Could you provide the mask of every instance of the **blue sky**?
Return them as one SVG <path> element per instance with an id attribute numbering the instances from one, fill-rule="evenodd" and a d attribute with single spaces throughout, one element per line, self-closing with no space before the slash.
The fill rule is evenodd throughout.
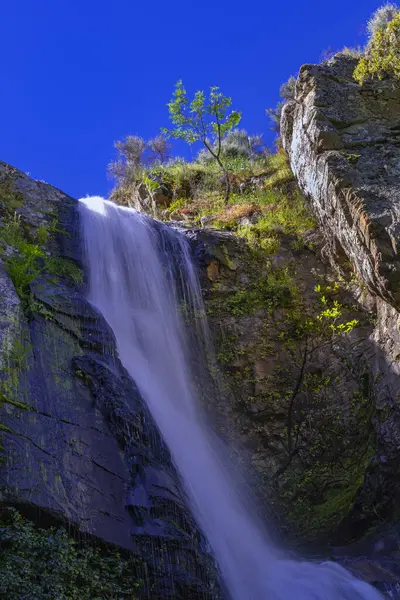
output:
<path id="1" fill-rule="evenodd" d="M 2 58 L 0 105 L 0 159 L 56 186 L 76 197 L 92 194 L 106 195 L 112 184 L 106 177 L 106 166 L 114 156 L 113 142 L 129 134 L 138 134 L 146 138 L 156 135 L 161 127 L 168 125 L 167 103 L 171 96 L 175 82 L 181 77 L 189 93 L 215 85 L 233 98 L 233 107 L 243 111 L 242 125 L 251 133 L 262 133 L 269 143 L 273 137 L 264 109 L 277 103 L 280 85 L 304 63 L 319 61 L 322 52 L 329 47 L 335 50 L 347 45 L 357 45 L 365 42 L 365 24 L 372 12 L 383 3 L 375 0 L 319 0 L 287 1 L 251 0 L 235 4 L 232 0 L 204 0 L 194 3 L 189 0 L 155 0 L 148 2 L 137 0 L 11 0 L 2 3 L 0 29 L 0 50 Z"/>

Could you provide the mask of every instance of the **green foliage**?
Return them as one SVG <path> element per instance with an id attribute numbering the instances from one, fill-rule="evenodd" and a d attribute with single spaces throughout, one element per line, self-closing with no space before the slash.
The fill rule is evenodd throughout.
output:
<path id="1" fill-rule="evenodd" d="M 226 299 L 225 309 L 233 315 L 238 316 L 252 313 L 257 310 L 263 309 L 274 310 L 279 307 L 283 308 L 291 306 L 297 296 L 297 291 L 288 267 L 271 269 L 266 276 L 262 277 L 256 282 L 237 291 Z"/>
<path id="2" fill-rule="evenodd" d="M 23 204 L 23 195 L 17 192 L 14 188 L 11 176 L 6 174 L 0 181 L 0 208 L 2 204 L 3 207 L 8 214 L 13 214 L 15 210 Z"/>
<path id="3" fill-rule="evenodd" d="M 17 292 L 21 299 L 27 300 L 28 294 L 27 289 L 29 285 L 42 271 L 42 267 L 40 261 L 45 256 L 43 251 L 38 245 L 23 241 L 17 245 L 19 253 L 10 257 L 5 260 L 6 267 L 11 277 Z"/>
<path id="4" fill-rule="evenodd" d="M 0 230 L 0 239 L 15 249 L 14 253 L 4 259 L 5 265 L 20 298 L 26 303 L 29 297 L 29 285 L 35 278 L 44 273 L 70 278 L 76 284 L 82 283 L 83 279 L 81 271 L 72 261 L 59 257 L 49 257 L 44 250 L 51 233 L 59 231 L 56 218 L 49 224 L 43 224 L 38 227 L 35 234 L 35 243 L 29 240 L 19 217 L 15 215 L 5 217 Z"/>
<path id="5" fill-rule="evenodd" d="M 317 315 L 317 319 L 323 324 L 327 324 L 329 328 L 333 333 L 340 334 L 346 334 L 353 330 L 359 323 L 359 321 L 355 319 L 343 322 L 339 322 L 343 315 L 343 307 L 332 295 L 338 293 L 340 289 L 338 282 L 335 282 L 331 285 L 324 286 L 318 285 L 315 288 L 319 300 L 323 307 L 323 310 Z"/>
<path id="6" fill-rule="evenodd" d="M 24 241 L 24 233 L 21 222 L 20 217 L 14 213 L 13 216 L 5 217 L 3 224 L 0 229 L 0 240 L 11 246 L 16 247 L 22 242 Z"/>
<path id="7" fill-rule="evenodd" d="M 46 224 L 43 223 L 37 228 L 36 233 L 36 237 L 37 243 L 41 246 L 43 246 L 47 244 L 49 240 L 50 235 L 49 228 Z"/>
<path id="8" fill-rule="evenodd" d="M 115 551 L 101 552 L 99 548 L 86 543 L 79 544 L 69 537 L 63 528 L 37 529 L 33 523 L 23 519 L 15 509 L 3 509 L 0 532 L 0 596 L 9 600 L 41 600 L 45 598 L 49 600 L 135 600 L 138 586 L 138 578 L 135 572 L 135 566 Z"/>
<path id="9" fill-rule="evenodd" d="M 284 193 L 271 190 L 258 198 L 258 202 L 260 206 L 266 206 L 262 216 L 255 224 L 239 227 L 237 231 L 238 235 L 246 239 L 252 245 L 258 245 L 267 247 L 271 247 L 273 243 L 277 244 L 277 235 L 292 235 L 299 238 L 305 231 L 315 227 L 315 219 L 311 214 L 305 204 L 304 198 L 297 189 L 290 195 Z"/>
<path id="10" fill-rule="evenodd" d="M 358 63 L 354 72 L 354 77 L 357 82 L 362 85 L 366 80 L 373 78 L 381 79 L 386 75 L 392 75 L 400 79 L 400 12 L 398 11 L 390 22 L 385 26 L 381 26 L 376 28 L 368 45 L 365 54 Z"/>
<path id="11" fill-rule="evenodd" d="M 232 102 L 231 98 L 224 96 L 216 86 L 210 88 L 208 102 L 203 91 L 197 91 L 192 101 L 189 100 L 182 81 L 178 81 L 172 99 L 168 105 L 171 120 L 173 124 L 173 129 L 164 128 L 163 133 L 176 139 L 181 139 L 191 144 L 197 141 L 203 142 L 209 150 L 206 144 L 211 140 L 221 143 L 223 136 L 234 129 L 241 120 L 241 113 L 234 111 L 226 113 Z"/>
<path id="12" fill-rule="evenodd" d="M 117 159 L 109 164 L 108 169 L 110 175 L 116 182 L 117 186 L 112 192 L 111 196 L 113 200 L 120 204 L 125 204 L 130 205 L 133 196 L 138 192 L 140 185 L 145 184 L 150 191 L 154 191 L 158 186 L 157 182 L 151 177 L 151 168 L 155 166 L 164 164 L 170 156 L 171 146 L 165 136 L 159 135 L 147 142 L 139 136 L 132 136 L 132 135 L 114 143 L 118 153 Z"/>
<path id="13" fill-rule="evenodd" d="M 387 3 L 375 11 L 372 16 L 368 22 L 367 26 L 367 30 L 371 39 L 377 31 L 384 30 L 388 24 L 392 21 L 399 12 L 399 7 L 395 4 L 391 3 Z"/>
<path id="14" fill-rule="evenodd" d="M 50 274 L 55 275 L 66 278 L 70 278 L 74 283 L 78 285 L 83 283 L 83 275 L 81 269 L 73 262 L 69 260 L 62 257 L 51 257 L 46 260 L 45 265 L 45 271 Z"/>
<path id="15" fill-rule="evenodd" d="M 178 80 L 172 100 L 168 103 L 169 113 L 173 125 L 172 129 L 163 129 L 163 134 L 176 139 L 181 139 L 191 144 L 200 141 L 215 160 L 225 175 L 225 203 L 228 202 L 230 191 L 230 182 L 227 169 L 221 154 L 223 138 L 237 126 L 241 119 L 241 113 L 237 111 L 227 112 L 232 103 L 231 98 L 223 95 L 216 86 L 211 86 L 208 101 L 203 91 L 197 91 L 190 102 L 182 82 Z"/>
<path id="16" fill-rule="evenodd" d="M 243 164 L 247 164 L 246 161 L 254 161 L 261 157 L 270 155 L 270 151 L 262 140 L 262 135 L 249 135 L 245 129 L 234 129 L 226 134 L 221 141 L 221 156 L 226 162 L 230 159 L 245 159 Z M 200 162 L 208 162 L 214 159 L 207 150 L 202 150 L 196 159 Z M 218 152 L 218 147 L 214 144 L 213 148 L 214 152 Z"/>

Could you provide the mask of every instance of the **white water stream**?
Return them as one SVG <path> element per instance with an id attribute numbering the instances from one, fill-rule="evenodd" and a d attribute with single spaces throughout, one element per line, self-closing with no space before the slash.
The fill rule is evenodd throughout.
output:
<path id="1" fill-rule="evenodd" d="M 209 541 L 232 600 L 377 600 L 382 598 L 378 591 L 356 579 L 335 563 L 314 564 L 309 562 L 290 560 L 272 544 L 255 516 L 255 511 L 247 499 L 243 500 L 241 485 L 227 465 L 221 445 L 206 423 L 195 388 L 185 325 L 181 315 L 178 285 L 191 312 L 204 315 L 201 291 L 195 270 L 191 261 L 188 242 L 183 235 L 130 209 L 120 208 L 98 196 L 81 200 L 80 209 L 89 278 L 89 300 L 102 313 L 114 332 L 121 361 L 137 385 L 171 452 L 174 461 L 185 483 L 194 516 Z M 207 323 L 203 315 L 198 335 L 208 337 Z M 180 278 L 175 279 L 176 259 L 180 264 Z"/>

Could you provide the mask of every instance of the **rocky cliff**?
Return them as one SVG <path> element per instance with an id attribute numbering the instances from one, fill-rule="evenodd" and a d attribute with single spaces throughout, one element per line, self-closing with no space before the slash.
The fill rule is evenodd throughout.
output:
<path id="1" fill-rule="evenodd" d="M 1 439 L 0 490 L 4 534 L 10 510 L 17 509 L 23 518 L 41 527 L 64 527 L 76 538 L 98 548 L 100 573 L 105 574 L 113 556 L 124 572 L 112 597 L 132 597 L 130 585 L 133 579 L 135 595 L 150 598 L 203 598 L 217 596 L 215 570 L 204 540 L 187 507 L 181 484 L 166 447 L 134 384 L 123 368 L 116 354 L 114 337 L 105 321 L 84 298 L 77 202 L 48 184 L 35 181 L 4 163 L 0 163 L 1 258 L 0 263 L 1 316 L 0 339 L 1 378 L 0 385 L 0 429 Z M 68 581 L 69 597 L 97 598 L 96 578 L 90 571 Z M 0 593 L 12 599 L 11 586 L 18 576 L 14 543 L 18 536 L 10 534 L 8 540 L 14 540 L 1 566 L 12 575 L 0 582 Z M 49 574 L 57 581 L 66 566 L 59 557 Z M 100 575 L 102 590 L 111 588 L 116 574 Z M 94 583 L 87 593 L 80 587 L 85 576 Z M 51 538 L 44 535 L 40 547 L 45 548 Z M 38 595 L 42 598 L 48 590 L 39 586 Z M 39 550 L 39 546 L 32 548 L 32 562 Z M 47 559 L 43 559 L 39 569 L 45 569 Z"/>
<path id="2" fill-rule="evenodd" d="M 295 99 L 284 107 L 282 122 L 282 139 L 298 184 L 309 200 L 318 219 L 323 238 L 322 254 L 338 274 L 353 272 L 363 292 L 358 295 L 358 305 L 368 309 L 372 317 L 373 329 L 366 341 L 373 352 L 363 354 L 370 372 L 370 381 L 375 407 L 372 418 L 376 442 L 374 456 L 358 494 L 355 508 L 363 514 L 360 524 L 378 523 L 398 515 L 399 489 L 400 414 L 398 401 L 400 389 L 399 288 L 400 265 L 399 261 L 400 151 L 399 145 L 400 89 L 399 82 L 389 78 L 365 83 L 361 88 L 352 77 L 356 63 L 355 59 L 340 55 L 321 65 L 303 65 L 296 86 Z"/>

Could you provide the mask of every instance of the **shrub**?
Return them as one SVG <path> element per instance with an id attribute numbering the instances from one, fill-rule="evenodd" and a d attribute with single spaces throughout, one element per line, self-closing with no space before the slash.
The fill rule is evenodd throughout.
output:
<path id="1" fill-rule="evenodd" d="M 399 12 L 399 7 L 392 3 L 387 3 L 375 11 L 372 16 L 368 22 L 367 26 L 367 30 L 371 39 L 375 34 L 378 30 L 384 30 L 386 27 L 394 18 Z"/>
<path id="2" fill-rule="evenodd" d="M 59 231 L 56 218 L 49 224 L 44 223 L 37 228 L 34 242 L 30 241 L 25 232 L 19 216 L 14 214 L 14 216 L 5 217 L 0 228 L 0 239 L 15 249 L 15 253 L 5 258 L 5 265 L 19 296 L 25 303 L 28 299 L 29 295 L 28 285 L 37 277 L 43 273 L 69 278 L 76 284 L 82 283 L 83 279 L 81 270 L 72 262 L 61 257 L 50 257 L 45 253 L 44 248 L 51 234 Z"/>
<path id="3" fill-rule="evenodd" d="M 22 205 L 23 201 L 23 196 L 18 192 L 14 188 L 13 184 L 12 179 L 9 175 L 5 175 L 0 181 L 0 207 L 2 203 L 4 208 L 8 214 L 12 214 L 18 207 Z"/>
<path id="4" fill-rule="evenodd" d="M 138 579 L 135 573 L 135 566 L 116 552 L 106 551 L 102 552 L 88 543 L 79 544 L 69 537 L 63 528 L 38 529 L 32 522 L 23 519 L 16 509 L 4 509 L 0 522 L 0 597 L 10 600 L 36 600 L 40 599 L 75 600 L 135 600 L 138 586 Z"/>
<path id="5" fill-rule="evenodd" d="M 295 89 L 296 79 L 294 76 L 290 76 L 286 82 L 281 85 L 279 94 L 283 100 L 279 101 L 275 107 L 275 108 L 266 109 L 266 113 L 271 119 L 273 123 L 273 130 L 279 134 L 280 130 L 280 123 L 283 106 L 284 106 L 286 102 L 294 98 L 295 94 Z"/>
<path id="6" fill-rule="evenodd" d="M 71 279 L 74 283 L 78 285 L 83 283 L 83 275 L 81 270 L 76 264 L 69 260 L 62 257 L 49 257 L 45 262 L 45 269 L 49 274 L 67 278 Z"/>
<path id="7" fill-rule="evenodd" d="M 177 160 L 161 168 L 160 166 L 159 173 L 160 181 L 171 188 L 175 198 L 183 198 L 195 200 L 199 194 L 207 188 L 211 189 L 218 176 L 218 171 L 212 164 L 206 165 L 196 162 L 187 162 L 183 160 Z"/>
<path id="8" fill-rule="evenodd" d="M 43 259 L 45 255 L 43 251 L 38 245 L 23 241 L 18 244 L 19 254 L 8 258 L 5 263 L 8 272 L 13 282 L 19 297 L 24 300 L 27 298 L 27 288 L 32 281 L 41 273 L 42 269 L 39 259 Z"/>
<path id="9" fill-rule="evenodd" d="M 8 245 L 16 247 L 24 240 L 24 235 L 19 215 L 14 214 L 11 218 L 5 218 L 2 226 L 0 231 L 1 235 L 1 240 Z"/>
<path id="10" fill-rule="evenodd" d="M 249 135 L 245 129 L 234 129 L 225 136 L 221 141 L 221 156 L 225 159 L 240 158 L 244 158 L 251 161 L 256 159 L 265 155 L 268 156 L 270 151 L 262 139 L 262 134 L 254 135 Z M 207 150 L 201 150 L 197 159 L 199 162 L 206 163 L 211 161 L 214 159 Z M 215 147 L 212 149 L 216 150 L 218 148 Z"/>
<path id="11" fill-rule="evenodd" d="M 376 77 L 381 80 L 385 75 L 393 75 L 400 79 L 400 13 L 398 10 L 393 19 L 387 25 L 376 28 L 369 43 L 365 54 L 358 63 L 354 72 L 354 77 L 357 82 L 362 85 L 365 80 Z"/>

